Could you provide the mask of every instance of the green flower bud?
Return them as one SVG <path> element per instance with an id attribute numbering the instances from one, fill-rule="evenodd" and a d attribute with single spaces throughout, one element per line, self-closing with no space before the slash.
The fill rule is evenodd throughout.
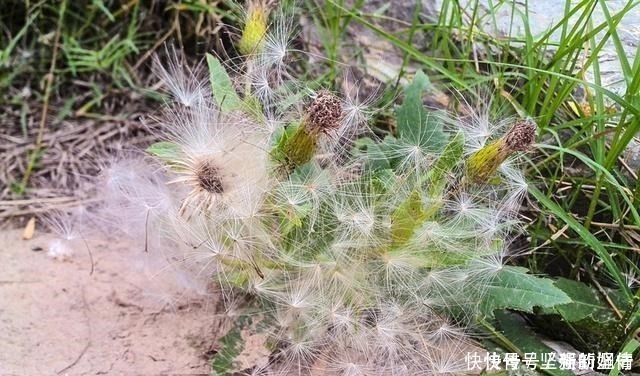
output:
<path id="1" fill-rule="evenodd" d="M 260 52 L 267 30 L 267 21 L 269 12 L 266 6 L 258 1 L 249 5 L 248 13 L 242 35 L 237 45 L 241 54 L 247 55 Z"/>

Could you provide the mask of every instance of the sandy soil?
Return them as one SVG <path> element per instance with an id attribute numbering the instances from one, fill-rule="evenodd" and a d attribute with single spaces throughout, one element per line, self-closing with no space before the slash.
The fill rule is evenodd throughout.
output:
<path id="1" fill-rule="evenodd" d="M 130 257 L 131 252 L 139 252 L 120 245 L 91 242 L 95 271 L 90 275 L 91 263 L 87 252 L 77 252 L 65 262 L 47 256 L 48 235 L 39 234 L 31 240 L 21 240 L 21 231 L 11 230 L 0 232 L 0 353 L 0 375 L 107 375 L 210 374 L 207 360 L 214 353 L 213 344 L 219 324 L 212 298 L 185 292 L 184 288 L 160 278 L 150 279 L 135 266 Z"/>

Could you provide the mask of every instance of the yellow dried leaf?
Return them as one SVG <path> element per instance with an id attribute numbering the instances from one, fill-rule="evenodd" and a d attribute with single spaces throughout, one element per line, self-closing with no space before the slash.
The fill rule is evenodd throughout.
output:
<path id="1" fill-rule="evenodd" d="M 31 217 L 27 223 L 25 227 L 22 235 L 22 239 L 24 240 L 28 240 L 32 239 L 35 233 L 35 226 L 36 222 L 35 217 Z"/>

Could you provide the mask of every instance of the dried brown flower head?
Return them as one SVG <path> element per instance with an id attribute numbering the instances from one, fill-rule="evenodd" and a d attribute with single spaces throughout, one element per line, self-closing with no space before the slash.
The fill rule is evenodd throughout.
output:
<path id="1" fill-rule="evenodd" d="M 224 189 L 219 170 L 212 162 L 205 160 L 200 163 L 196 170 L 197 182 L 200 188 L 210 193 L 217 194 L 224 192 Z"/>
<path id="2" fill-rule="evenodd" d="M 315 99 L 308 105 L 306 116 L 306 127 L 308 131 L 317 132 L 327 132 L 339 128 L 343 117 L 343 108 L 341 100 L 329 91 L 327 90 L 321 90 L 317 92 Z"/>
<path id="3" fill-rule="evenodd" d="M 527 151 L 535 141 L 536 123 L 528 119 L 524 119 L 516 122 L 512 127 L 504 136 L 503 140 L 505 145 L 510 152 L 517 151 Z"/>

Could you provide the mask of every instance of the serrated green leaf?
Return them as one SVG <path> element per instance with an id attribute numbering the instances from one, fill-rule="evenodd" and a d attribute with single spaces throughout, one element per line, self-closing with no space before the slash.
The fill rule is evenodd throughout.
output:
<path id="1" fill-rule="evenodd" d="M 571 298 L 572 302 L 556 306 L 551 309 L 542 309 L 540 313 L 558 313 L 567 321 L 572 322 L 581 320 L 590 317 L 596 321 L 602 322 L 615 320 L 615 317 L 610 307 L 600 296 L 596 290 L 582 283 L 564 278 L 560 278 L 553 284 L 563 291 Z"/>
<path id="2" fill-rule="evenodd" d="M 373 192 L 380 194 L 384 194 L 394 189 L 397 185 L 397 177 L 392 169 L 386 168 L 388 169 L 380 169 L 375 171 L 371 176 L 371 183 Z"/>
<path id="3" fill-rule="evenodd" d="M 426 214 L 426 218 L 431 218 L 438 213 L 442 205 L 442 195 L 448 181 L 446 178 L 456 166 L 461 159 L 464 146 L 464 139 L 462 133 L 459 133 L 446 145 L 442 153 L 429 172 L 426 177 L 428 194 L 431 201 L 429 207 L 425 210 Z"/>
<path id="4" fill-rule="evenodd" d="M 263 366 L 268 363 L 268 358 L 272 351 L 268 346 L 267 341 L 267 337 L 263 332 L 270 327 L 270 323 L 266 322 L 261 314 L 257 312 L 244 314 L 236 317 L 233 325 L 226 334 L 217 340 L 218 352 L 210 359 L 211 365 L 212 375 L 228 376 L 240 374 L 243 370 Z"/>
<path id="5" fill-rule="evenodd" d="M 385 147 L 387 139 L 381 143 L 377 143 L 369 137 L 356 140 L 354 147 L 354 155 L 359 158 L 364 162 L 367 169 L 373 171 L 389 169 L 391 166 L 389 162 L 389 157 Z"/>
<path id="6" fill-rule="evenodd" d="M 556 286 L 561 289 L 571 298 L 572 302 L 549 308 L 542 308 L 536 311 L 534 322 L 545 331 L 551 331 L 556 338 L 566 341 L 586 351 L 615 351 L 623 339 L 617 334 L 621 331 L 620 321 L 609 305 L 600 295 L 598 291 L 580 282 L 561 278 L 555 282 Z M 623 313 L 628 307 L 620 291 L 607 289 L 607 294 L 611 300 Z"/>
<path id="7" fill-rule="evenodd" d="M 423 151 L 436 153 L 441 151 L 447 141 L 447 137 L 442 129 L 442 125 L 438 118 L 434 116 L 430 116 L 429 112 L 424 108 L 422 97 L 425 90 L 430 87 L 430 83 L 427 77 L 422 71 L 418 71 L 415 76 L 412 82 L 405 90 L 405 96 L 404 101 L 400 107 L 396 110 L 397 132 L 399 140 L 409 144 L 419 146 Z"/>
<path id="8" fill-rule="evenodd" d="M 265 119 L 262 111 L 262 104 L 260 100 L 251 94 L 247 94 L 242 102 L 242 105 L 246 112 L 254 118 L 261 121 Z"/>
<path id="9" fill-rule="evenodd" d="M 515 315 L 502 311 L 497 311 L 495 317 L 499 328 L 502 333 L 512 344 L 516 346 L 516 349 L 508 349 L 511 351 L 516 351 L 522 358 L 525 353 L 536 353 L 536 359 L 538 360 L 537 369 L 544 363 L 542 360 L 543 354 L 554 353 L 554 350 L 544 344 L 540 338 L 520 320 Z M 543 370 L 547 374 L 565 376 L 573 375 L 573 373 L 567 370 L 561 370 L 558 361 L 551 361 L 549 369 Z"/>
<path id="10" fill-rule="evenodd" d="M 553 307 L 562 304 L 570 303 L 571 299 L 567 294 L 554 285 L 554 281 L 548 278 L 542 278 L 527 274 L 527 269 L 522 267 L 508 266 L 504 266 L 487 286 L 481 305 L 482 312 L 487 316 L 491 317 L 496 309 L 513 309 L 525 312 L 532 313 L 534 307 Z"/>
<path id="11" fill-rule="evenodd" d="M 165 141 L 160 141 L 162 142 L 157 142 L 149 146 L 146 150 L 146 152 L 161 159 L 162 160 L 167 163 L 172 163 L 176 161 L 180 157 L 181 151 L 180 146 L 174 143 Z"/>
<path id="12" fill-rule="evenodd" d="M 243 108 L 243 103 L 238 95 L 228 74 L 223 66 L 217 58 L 210 54 L 206 54 L 206 59 L 209 71 L 209 75 L 214 98 L 223 113 L 227 113 L 231 111 L 239 110 Z"/>
<path id="13" fill-rule="evenodd" d="M 301 205 L 297 205 L 294 209 L 294 207 L 283 208 L 285 207 L 278 208 L 281 215 L 281 234 L 286 235 L 291 231 L 296 228 L 300 228 L 303 224 L 303 220 L 312 212 L 313 208 L 312 203 L 306 203 Z"/>
<path id="14" fill-rule="evenodd" d="M 465 265 L 476 255 L 470 252 L 453 252 L 436 249 L 425 249 L 418 257 L 420 258 L 422 267 L 431 268 L 442 268 Z"/>
<path id="15" fill-rule="evenodd" d="M 297 124 L 290 124 L 283 128 L 276 130 L 276 133 L 274 133 L 274 138 L 276 142 L 273 148 L 271 149 L 270 154 L 274 162 L 282 163 L 286 161 L 286 155 L 284 152 L 284 148 L 287 142 L 291 137 L 297 128 Z"/>

